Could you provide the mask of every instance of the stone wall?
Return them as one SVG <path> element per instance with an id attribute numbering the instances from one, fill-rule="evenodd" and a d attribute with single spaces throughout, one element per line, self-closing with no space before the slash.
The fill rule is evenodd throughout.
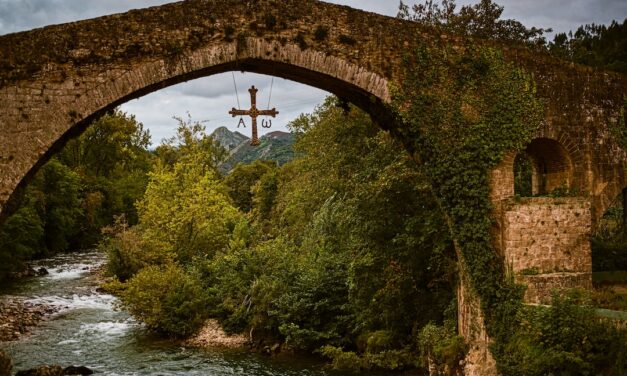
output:
<path id="1" fill-rule="evenodd" d="M 551 297 L 551 290 L 577 287 L 590 288 L 592 267 L 591 257 L 590 236 L 592 221 L 590 200 L 586 198 L 566 197 L 560 198 L 538 197 L 537 198 L 509 199 L 502 204 L 501 232 L 501 247 L 507 268 L 513 273 L 517 281 L 528 285 L 525 300 L 532 303 L 546 302 Z"/>

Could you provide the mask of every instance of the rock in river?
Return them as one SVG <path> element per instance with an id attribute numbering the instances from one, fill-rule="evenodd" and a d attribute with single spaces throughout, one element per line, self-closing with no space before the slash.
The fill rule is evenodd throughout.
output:
<path id="1" fill-rule="evenodd" d="M 58 365 L 53 365 L 51 366 L 41 366 L 34 368 L 28 370 L 18 371 L 15 376 L 63 376 L 63 368 Z"/>

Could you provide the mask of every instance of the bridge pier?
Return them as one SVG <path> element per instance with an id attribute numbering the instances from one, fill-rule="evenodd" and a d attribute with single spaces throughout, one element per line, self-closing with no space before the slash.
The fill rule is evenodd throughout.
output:
<path id="1" fill-rule="evenodd" d="M 473 292 L 468 273 L 464 268 L 462 263 L 460 263 L 460 280 L 457 291 L 458 309 L 458 330 L 460 334 L 470 346 L 464 360 L 463 373 L 466 376 L 494 376 L 498 375 L 496 362 L 489 348 L 491 341 L 487 333 L 485 326 L 485 322 L 480 300 L 477 294 Z"/>
<path id="2" fill-rule="evenodd" d="M 506 272 L 513 276 L 516 282 L 527 286 L 524 298 L 526 303 L 545 304 L 550 302 L 553 291 L 561 291 L 573 288 L 592 289 L 592 260 L 590 239 L 593 223 L 593 200 L 589 197 L 514 197 L 514 175 L 513 168 L 515 155 L 511 154 L 491 173 L 491 199 L 494 205 L 493 217 L 495 224 L 493 231 L 494 245 L 504 259 Z M 567 183 L 571 174 L 565 173 L 560 179 L 568 187 Z M 541 156 L 544 161 L 551 156 Z"/>
<path id="3" fill-rule="evenodd" d="M 535 198 L 507 199 L 501 205 L 500 221 L 502 225 L 500 243 L 506 266 L 513 275 L 516 282 L 527 285 L 524 300 L 529 303 L 546 304 L 550 303 L 553 291 L 559 291 L 574 288 L 592 289 L 592 268 L 591 247 L 589 239 L 592 225 L 591 204 L 589 199 L 576 197 L 533 197 Z"/>

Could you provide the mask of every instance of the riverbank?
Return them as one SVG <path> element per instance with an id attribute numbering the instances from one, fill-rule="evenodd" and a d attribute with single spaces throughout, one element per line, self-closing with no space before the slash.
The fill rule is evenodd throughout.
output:
<path id="1" fill-rule="evenodd" d="M 36 320 L 18 340 L 0 343 L 0 351 L 4 351 L 12 360 L 14 370 L 29 370 L 45 365 L 83 365 L 97 374 L 105 376 L 149 376 L 157 374 L 196 376 L 242 375 L 251 376 L 321 376 L 330 374 L 320 359 L 295 355 L 285 356 L 269 356 L 263 351 L 251 350 L 247 342 L 249 335 L 231 337 L 211 323 L 194 338 L 196 344 L 162 337 L 149 330 L 120 307 L 118 299 L 99 288 L 102 281 L 100 272 L 107 259 L 104 254 L 92 251 L 58 255 L 50 259 L 36 261 L 33 266 L 47 268 L 50 273 L 41 277 L 27 278 L 2 287 L 1 301 L 22 301 L 25 310 L 53 307 L 55 311 L 48 315 L 45 310 L 40 318 Z M 11 318 L 19 315 L 11 313 Z M 269 350 L 275 346 L 271 342 Z"/>
<path id="2" fill-rule="evenodd" d="M 31 329 L 35 327 L 52 315 L 60 310 L 60 307 L 56 307 L 40 303 L 25 302 L 23 298 L 19 297 L 14 297 L 8 296 L 0 300 L 0 342 L 16 341 L 29 334 Z"/>
<path id="3" fill-rule="evenodd" d="M 185 341 L 183 345 L 190 347 L 203 349 L 220 347 L 233 349 L 234 348 L 242 348 L 249 344 L 249 340 L 243 335 L 231 335 L 227 334 L 216 320 L 210 319 L 212 320 L 207 320 L 199 332 L 195 335 Z"/>

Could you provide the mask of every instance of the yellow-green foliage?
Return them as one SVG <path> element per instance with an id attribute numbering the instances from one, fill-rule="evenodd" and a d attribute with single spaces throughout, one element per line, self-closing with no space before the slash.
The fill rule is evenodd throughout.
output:
<path id="1" fill-rule="evenodd" d="M 216 172 L 202 164 L 204 157 L 200 154 L 193 154 L 174 164 L 173 168 L 162 166 L 150 175 L 150 180 L 144 197 L 137 204 L 141 227 L 144 237 L 158 240 L 172 249 L 178 261 L 183 262 L 191 261 L 195 257 L 207 257 L 227 248 L 232 230 L 241 217 L 240 213 L 232 206 Z"/>
<path id="2" fill-rule="evenodd" d="M 199 281 L 192 273 L 188 273 L 181 267 L 175 264 L 170 264 L 163 266 L 150 266 L 143 269 L 127 282 L 127 286 L 122 296 L 123 305 L 133 315 L 152 329 L 176 336 L 187 336 L 195 332 L 202 324 L 207 316 L 206 305 L 206 296 Z"/>
<path id="3" fill-rule="evenodd" d="M 110 275 L 114 276 L 123 282 L 130 278 L 146 266 L 167 264 L 173 261 L 175 256 L 172 250 L 168 245 L 153 238 L 147 237 L 136 227 L 128 228 L 123 217 L 119 217 L 114 226 L 106 228 L 107 237 L 99 244 L 99 249 L 108 255 L 107 270 Z"/>

